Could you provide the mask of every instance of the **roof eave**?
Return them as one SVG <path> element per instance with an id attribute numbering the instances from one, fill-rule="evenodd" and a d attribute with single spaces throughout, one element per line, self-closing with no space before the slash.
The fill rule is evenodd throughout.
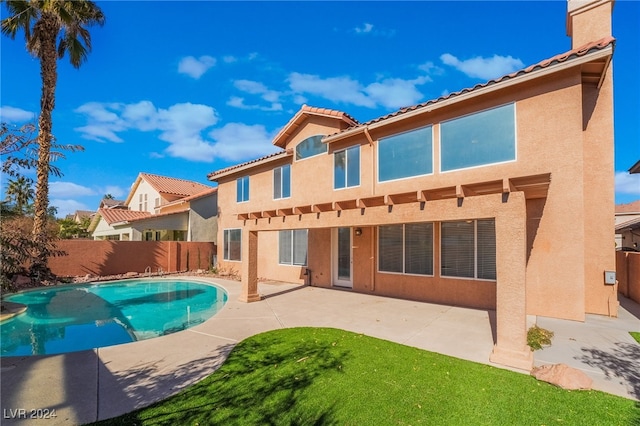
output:
<path id="1" fill-rule="evenodd" d="M 293 156 L 293 150 L 287 150 L 280 153 L 261 160 L 253 162 L 249 162 L 243 165 L 236 167 L 230 169 L 230 170 L 219 172 L 221 173 L 214 172 L 208 175 L 208 179 L 213 182 L 218 182 L 220 178 L 227 177 L 253 168 L 262 165 Z"/>
<path id="2" fill-rule="evenodd" d="M 365 131 L 365 129 L 374 129 L 416 117 L 457 103 L 462 102 L 519 84 L 536 79 L 584 64 L 598 59 L 610 57 L 613 53 L 613 46 L 610 45 L 595 52 L 591 53 L 569 60 L 517 76 L 457 95 L 451 97 L 411 111 L 373 123 L 357 127 L 323 138 L 323 142 L 330 143 L 346 139 Z M 602 72 L 606 72 L 606 68 Z"/>

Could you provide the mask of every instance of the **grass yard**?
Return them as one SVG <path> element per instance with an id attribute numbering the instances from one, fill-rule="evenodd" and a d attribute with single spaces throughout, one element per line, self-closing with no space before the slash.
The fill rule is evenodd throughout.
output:
<path id="1" fill-rule="evenodd" d="M 141 410 L 97 424 L 105 425 L 425 425 L 640 425 L 640 406 L 634 401 L 596 391 L 568 391 L 537 381 L 530 376 L 458 359 L 342 330 L 321 328 L 296 328 L 273 331 L 254 336 L 238 344 L 222 367 L 203 381 L 166 400 Z"/>
<path id="2" fill-rule="evenodd" d="M 639 343 L 640 343 L 640 332 L 629 332 L 632 337 Z"/>

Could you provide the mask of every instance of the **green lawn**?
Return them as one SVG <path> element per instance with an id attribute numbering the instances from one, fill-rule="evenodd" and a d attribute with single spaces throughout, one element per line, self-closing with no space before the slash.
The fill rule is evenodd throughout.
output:
<path id="1" fill-rule="evenodd" d="M 629 332 L 632 337 L 639 343 L 640 343 L 640 332 Z"/>
<path id="2" fill-rule="evenodd" d="M 458 425 L 552 425 L 640 425 L 640 407 L 634 401 L 596 391 L 568 391 L 537 381 L 533 377 L 413 348 L 341 330 L 318 328 L 296 328 L 273 331 L 254 336 L 238 344 L 222 367 L 211 376 L 173 397 L 149 407 L 100 424 L 129 425 Z"/>

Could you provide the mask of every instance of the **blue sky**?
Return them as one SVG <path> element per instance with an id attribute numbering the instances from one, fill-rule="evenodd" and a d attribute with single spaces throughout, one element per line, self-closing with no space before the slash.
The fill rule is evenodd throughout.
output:
<path id="1" fill-rule="evenodd" d="M 205 176 L 212 171 L 274 152 L 271 140 L 303 104 L 342 110 L 361 122 L 492 79 L 572 49 L 565 29 L 566 1 L 515 2 L 431 2 L 315 2 L 111 1 L 98 3 L 106 16 L 106 26 L 92 28 L 93 52 L 79 70 L 72 68 L 66 57 L 59 61 L 53 132 L 59 143 L 83 145 L 85 152 L 71 153 L 57 164 L 65 176 L 50 179 L 50 204 L 57 207 L 59 217 L 79 210 L 95 210 L 106 192 L 124 200 L 139 171 L 171 176 L 213 185 Z M 625 203 L 640 199 L 640 176 L 625 173 L 640 157 L 640 47 L 640 2 L 618 0 L 613 11 L 613 35 L 618 39 L 614 55 L 616 203 Z M 14 40 L 1 36 L 0 120 L 17 126 L 33 120 L 39 110 L 41 84 L 38 61 L 27 54 L 22 33 Z M 2 200 L 7 180 L 2 176 Z M 2 4 L 2 19 L 7 14 Z"/>

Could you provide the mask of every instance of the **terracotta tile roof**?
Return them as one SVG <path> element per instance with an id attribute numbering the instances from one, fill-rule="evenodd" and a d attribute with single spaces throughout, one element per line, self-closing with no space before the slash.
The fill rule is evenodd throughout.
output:
<path id="1" fill-rule="evenodd" d="M 111 208 L 121 206 L 125 206 L 125 200 L 121 200 L 111 199 L 106 198 L 102 200 L 101 201 L 100 207 L 106 207 Z"/>
<path id="2" fill-rule="evenodd" d="M 294 152 L 290 149 L 281 151 L 256 159 L 248 161 L 247 162 L 235 165 L 219 170 L 210 173 L 207 176 L 209 180 L 218 177 L 231 171 L 237 169 L 256 163 L 262 162 L 266 160 L 270 160 L 279 157 L 291 156 Z"/>
<path id="3" fill-rule="evenodd" d="M 640 200 L 638 200 L 633 202 L 624 204 L 619 204 L 615 206 L 615 212 L 616 214 L 623 213 L 640 213 Z"/>
<path id="4" fill-rule="evenodd" d="M 305 103 L 299 110 L 280 131 L 273 140 L 273 144 L 282 148 L 284 148 L 286 143 L 286 139 L 295 132 L 298 127 L 302 125 L 302 124 L 308 116 L 313 115 L 329 117 L 333 117 L 343 121 L 350 127 L 358 125 L 358 121 L 346 113 L 341 111 L 325 108 L 307 106 Z"/>
<path id="5" fill-rule="evenodd" d="M 214 187 L 188 197 L 182 198 L 166 204 L 162 205 L 158 207 L 160 210 L 166 207 L 187 202 L 207 196 L 213 194 L 217 192 L 217 187 Z"/>
<path id="6" fill-rule="evenodd" d="M 551 58 L 543 60 L 535 64 L 520 70 L 472 87 L 463 89 L 459 91 L 451 93 L 447 95 L 412 106 L 403 108 L 397 111 L 355 126 L 348 128 L 341 132 L 335 134 L 343 133 L 358 127 L 362 127 L 394 117 L 444 101 L 461 95 L 470 92 L 493 85 L 542 69 L 547 68 L 553 65 L 566 62 L 572 59 L 584 56 L 591 52 L 604 49 L 615 44 L 615 38 L 609 36 L 563 53 L 557 55 Z"/>
<path id="7" fill-rule="evenodd" d="M 191 181 L 177 178 L 168 177 L 145 173 L 140 173 L 139 177 L 143 178 L 156 190 L 161 193 L 176 195 L 184 197 L 191 196 L 210 189 L 212 187 Z"/>
<path id="8" fill-rule="evenodd" d="M 122 209 L 106 209 L 102 208 L 98 210 L 98 214 L 103 217 L 107 224 L 112 225 L 113 223 L 126 222 L 142 218 L 147 218 L 153 216 L 148 212 L 135 211 Z"/>
<path id="9" fill-rule="evenodd" d="M 189 211 L 191 209 L 187 208 L 186 208 L 181 210 L 163 213 L 154 214 L 147 216 L 143 216 L 139 217 L 129 220 L 129 222 L 133 222 L 140 221 L 156 219 L 156 218 L 169 216 L 172 215 L 184 213 Z"/>

